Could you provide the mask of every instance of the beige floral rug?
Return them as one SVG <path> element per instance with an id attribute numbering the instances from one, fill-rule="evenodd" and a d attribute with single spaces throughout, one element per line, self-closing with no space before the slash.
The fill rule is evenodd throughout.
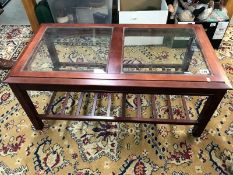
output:
<path id="1" fill-rule="evenodd" d="M 45 128 L 41 131 L 36 131 L 32 126 L 25 113 L 7 84 L 1 82 L 0 88 L 0 172 L 4 175 L 38 174 L 85 175 L 154 175 L 158 174 L 179 175 L 193 175 L 197 174 L 212 175 L 219 174 L 224 175 L 230 174 L 230 169 L 233 165 L 233 91 L 229 91 L 225 96 L 207 127 L 200 138 L 195 138 L 190 134 L 191 126 L 186 126 L 164 125 L 94 122 L 64 121 L 45 121 Z M 32 34 L 30 26 L 0 25 L 0 58 L 11 60 L 17 60 L 19 54 L 26 45 Z M 220 48 L 216 52 L 230 80 L 233 84 L 233 27 L 229 27 Z M 43 112 L 45 106 L 48 102 L 51 96 L 51 92 L 29 92 L 38 111 Z M 189 116 L 195 118 L 199 108 L 205 99 L 196 97 L 186 97 L 188 102 Z M 131 116 L 136 114 L 136 96 L 133 94 L 127 94 L 126 115 Z M 99 94 L 98 99 L 99 109 L 95 112 L 99 115 L 104 115 L 106 111 L 106 106 L 107 94 Z M 182 118 L 183 114 L 178 96 L 172 96 L 173 111 L 177 118 Z M 143 116 L 149 116 L 151 103 L 146 95 L 141 95 L 142 109 Z M 54 101 L 51 112 L 56 114 L 59 110 L 61 105 L 64 101 L 64 97 L 61 92 Z M 68 101 L 69 107 L 64 111 L 68 114 L 72 113 L 72 108 L 76 103 L 76 97 L 80 95 L 79 93 L 72 93 Z M 85 96 L 86 101 L 83 113 L 89 114 L 91 108 L 91 104 L 94 94 L 86 93 Z M 164 98 L 162 95 L 157 105 L 159 109 L 161 118 L 165 117 L 168 112 L 164 103 Z M 117 115 L 120 105 L 121 94 L 115 94 L 113 98 L 115 110 L 112 115 Z M 8 71 L 1 70 L 1 81 L 6 77 Z"/>

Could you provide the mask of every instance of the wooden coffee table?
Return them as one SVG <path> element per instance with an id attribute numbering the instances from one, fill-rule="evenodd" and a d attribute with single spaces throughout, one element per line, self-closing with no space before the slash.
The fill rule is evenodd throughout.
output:
<path id="1" fill-rule="evenodd" d="M 194 125 L 193 132 L 193 136 L 200 136 L 223 97 L 227 90 L 232 88 L 201 25 L 117 25 L 73 24 L 49 24 L 42 25 L 27 47 L 21 55 L 18 61 L 5 80 L 9 85 L 36 129 L 43 129 L 43 124 L 42 119 L 57 120 L 93 120 L 125 122 L 132 122 L 166 124 Z M 48 111 L 43 114 L 38 114 L 27 92 L 28 90 L 35 91 L 53 91 L 55 95 L 56 91 L 75 92 L 81 92 L 77 105 L 77 110 L 74 115 L 66 115 L 63 110 L 58 114 L 52 115 Z M 184 110 L 186 115 L 186 119 L 174 119 L 172 109 L 170 95 L 208 96 L 208 97 L 199 115 L 197 120 L 190 120 L 185 98 L 181 97 Z M 83 96 L 84 92 L 108 93 L 108 98 L 106 116 L 96 116 L 95 114 L 97 95 L 95 95 L 91 115 L 80 115 L 80 109 L 82 105 Z M 158 118 L 155 103 L 155 95 L 164 94 L 167 100 L 169 119 Z M 137 94 L 137 117 L 126 117 L 125 112 L 125 108 L 126 94 Z M 152 117 L 144 118 L 141 109 L 141 105 L 140 94 L 151 94 Z M 122 103 L 121 114 L 118 118 L 111 115 L 112 93 L 122 93 Z M 55 96 L 53 95 L 47 109 L 49 109 Z M 65 108 L 69 94 L 68 92 L 63 107 Z"/>

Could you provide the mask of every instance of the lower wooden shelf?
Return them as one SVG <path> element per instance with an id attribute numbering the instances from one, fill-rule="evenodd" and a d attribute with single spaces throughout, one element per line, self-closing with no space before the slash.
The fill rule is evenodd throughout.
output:
<path id="1" fill-rule="evenodd" d="M 100 116 L 77 116 L 59 115 L 49 115 L 41 114 L 38 116 L 42 119 L 51 120 L 71 120 L 90 121 L 97 121 L 116 122 L 121 122 L 140 123 L 144 123 L 163 124 L 167 124 L 186 125 L 194 125 L 198 124 L 198 121 L 196 120 L 178 119 L 165 119 L 147 118 L 139 118 L 141 119 L 134 117 L 118 117 Z"/>
<path id="2" fill-rule="evenodd" d="M 168 118 L 165 119 L 160 117 L 158 113 L 159 113 L 156 105 L 156 101 L 158 100 L 157 95 L 149 95 L 151 100 L 150 105 L 151 103 L 150 109 L 151 107 L 152 115 L 148 118 L 144 118 L 142 111 L 142 105 L 141 94 L 136 94 L 134 103 L 136 108 L 136 117 L 128 117 L 126 114 L 126 103 L 127 94 L 121 94 L 121 114 L 118 116 L 111 116 L 111 110 L 113 101 L 112 98 L 113 94 L 109 93 L 105 93 L 106 105 L 106 110 L 104 115 L 96 115 L 96 111 L 98 107 L 98 97 L 102 93 L 93 93 L 90 112 L 86 116 L 81 113 L 83 103 L 84 103 L 85 92 L 80 92 L 78 98 L 75 100 L 77 101 L 75 110 L 72 114 L 68 115 L 66 114 L 66 110 L 68 103 L 69 99 L 72 95 L 73 92 L 66 92 L 62 98 L 62 102 L 60 106 L 60 110 L 56 113 L 52 113 L 51 110 L 55 99 L 59 96 L 57 92 L 54 92 L 51 97 L 46 110 L 45 109 L 45 114 L 39 114 L 39 118 L 47 120 L 69 120 L 92 121 L 97 121 L 120 122 L 129 122 L 144 123 L 165 124 L 188 125 L 197 125 L 199 121 L 190 119 L 185 97 L 183 96 L 180 97 L 182 104 L 183 108 L 183 112 L 185 117 L 181 119 L 174 118 L 173 110 L 171 102 L 171 99 L 169 95 L 164 95 L 166 101 Z"/>

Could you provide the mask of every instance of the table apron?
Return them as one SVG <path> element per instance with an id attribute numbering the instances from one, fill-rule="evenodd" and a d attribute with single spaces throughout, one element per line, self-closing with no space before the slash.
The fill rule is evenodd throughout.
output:
<path id="1" fill-rule="evenodd" d="M 99 86 L 87 85 L 83 86 L 79 85 L 73 86 L 75 85 L 52 85 L 32 84 L 18 84 L 14 84 L 19 88 L 23 90 L 34 91 L 50 91 L 71 92 L 94 92 L 115 93 L 123 93 L 144 94 L 157 94 L 178 95 L 182 95 L 203 96 L 209 96 L 217 94 L 220 92 L 226 92 L 226 90 L 224 89 L 213 89 L 193 88 L 175 88 L 155 87 L 134 87 L 114 86 Z"/>

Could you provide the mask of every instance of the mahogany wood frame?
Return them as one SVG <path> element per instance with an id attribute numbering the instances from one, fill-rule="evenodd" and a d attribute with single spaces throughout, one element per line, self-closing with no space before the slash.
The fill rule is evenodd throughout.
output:
<path id="1" fill-rule="evenodd" d="M 12 70 L 5 81 L 9 84 L 35 128 L 42 129 L 43 125 L 42 119 L 86 120 L 99 120 L 108 121 L 131 122 L 165 123 L 172 124 L 191 124 L 195 125 L 193 131 L 193 136 L 200 136 L 221 100 L 228 89 L 233 89 L 224 72 L 206 35 L 204 30 L 201 25 L 123 25 L 111 24 L 107 25 L 93 24 L 47 24 L 42 25 L 27 47 L 21 55 L 17 63 Z M 157 28 L 161 29 L 166 28 L 190 28 L 194 30 L 200 45 L 201 50 L 211 73 L 210 75 L 193 75 L 171 74 L 125 74 L 121 72 L 122 49 L 124 28 Z M 113 28 L 112 39 L 110 47 L 109 57 L 107 69 L 107 73 L 100 74 L 96 74 L 88 72 L 70 72 L 66 71 L 38 72 L 34 72 L 24 71 L 23 69 L 32 53 L 39 43 L 45 31 L 49 27 L 99 27 L 108 27 Z M 26 91 L 28 90 L 49 91 L 61 91 L 72 92 L 77 91 L 102 93 L 100 92 L 116 93 L 123 93 L 123 97 L 122 116 L 117 118 L 109 116 L 110 111 L 111 95 L 108 95 L 108 109 L 107 116 L 92 116 L 81 116 L 77 115 L 68 117 L 64 114 L 53 116 L 46 114 L 41 115 L 37 113 L 33 104 Z M 137 118 L 130 118 L 124 117 L 124 104 L 126 93 L 145 94 L 186 95 L 192 95 L 209 96 L 209 97 L 202 110 L 197 121 L 189 120 L 188 115 L 186 121 L 177 120 L 172 118 L 172 113 L 169 96 L 167 95 L 170 118 L 166 120 L 156 118 L 146 119 L 142 118 L 141 114 L 140 103 L 138 102 L 138 107 Z M 185 111 L 187 115 L 187 107 L 182 96 L 182 101 Z M 153 115 L 156 115 L 157 112 L 155 107 L 153 107 Z M 80 107 L 79 105 L 76 114 L 79 113 Z M 152 95 L 152 101 L 154 101 L 154 95 Z M 137 99 L 141 98 L 138 94 Z"/>

